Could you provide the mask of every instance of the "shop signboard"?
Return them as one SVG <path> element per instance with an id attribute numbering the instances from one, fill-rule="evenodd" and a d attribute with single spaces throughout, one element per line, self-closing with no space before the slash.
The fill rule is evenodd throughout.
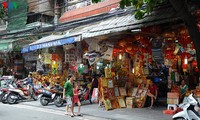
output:
<path id="1" fill-rule="evenodd" d="M 74 43 L 74 37 L 72 37 L 70 38 L 57 40 L 49 42 L 42 43 L 34 45 L 31 45 L 30 47 L 30 51 L 33 51 L 38 49 L 47 48 L 55 46 L 58 46 L 66 44 Z"/>
<path id="2" fill-rule="evenodd" d="M 58 37 L 56 41 L 56 39 L 48 38 L 49 39 L 47 42 L 47 39 L 43 38 L 39 40 L 34 43 L 30 44 L 29 45 L 22 48 L 21 53 L 24 53 L 40 49 L 45 48 L 47 48 L 55 46 L 59 46 L 67 44 L 71 44 L 75 42 L 75 38 L 73 37 L 69 37 L 71 38 L 64 38 L 58 39 Z M 47 36 L 50 37 L 52 36 Z"/>

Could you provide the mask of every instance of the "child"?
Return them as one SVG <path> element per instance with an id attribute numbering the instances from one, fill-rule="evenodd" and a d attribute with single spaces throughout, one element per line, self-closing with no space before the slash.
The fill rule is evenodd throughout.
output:
<path id="1" fill-rule="evenodd" d="M 78 114 L 76 115 L 81 116 L 80 111 L 81 104 L 79 98 L 79 89 L 78 91 L 79 87 L 77 84 L 78 83 L 74 84 L 74 88 L 73 93 L 74 91 L 74 97 L 73 95 L 74 99 L 73 97 L 74 106 L 77 102 L 78 106 Z"/>

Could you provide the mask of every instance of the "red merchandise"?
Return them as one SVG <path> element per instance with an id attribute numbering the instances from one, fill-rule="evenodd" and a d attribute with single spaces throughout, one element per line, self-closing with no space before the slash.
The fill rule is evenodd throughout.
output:
<path id="1" fill-rule="evenodd" d="M 192 63 L 192 67 L 197 67 L 197 61 L 195 59 Z"/>
<path id="2" fill-rule="evenodd" d="M 185 69 L 187 69 L 188 68 L 188 64 L 182 64 L 182 68 Z"/>
<path id="3" fill-rule="evenodd" d="M 58 54 L 52 54 L 52 60 L 53 60 L 57 61 L 59 58 Z"/>

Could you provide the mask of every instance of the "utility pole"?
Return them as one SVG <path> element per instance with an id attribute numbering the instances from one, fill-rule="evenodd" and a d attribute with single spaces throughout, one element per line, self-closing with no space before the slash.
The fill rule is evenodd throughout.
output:
<path id="1" fill-rule="evenodd" d="M 54 25 L 58 25 L 59 21 L 60 9 L 60 7 L 57 1 L 58 0 L 55 0 L 54 3 L 54 9 L 55 7 L 54 12 Z"/>

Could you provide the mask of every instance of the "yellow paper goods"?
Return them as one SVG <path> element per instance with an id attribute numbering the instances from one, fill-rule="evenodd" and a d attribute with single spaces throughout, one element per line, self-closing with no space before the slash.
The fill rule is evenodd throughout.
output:
<path id="1" fill-rule="evenodd" d="M 133 108 L 133 106 L 134 98 L 132 97 L 126 97 L 126 104 L 127 108 Z"/>
<path id="2" fill-rule="evenodd" d="M 44 56 L 44 63 L 47 64 L 51 64 L 52 60 L 51 62 L 51 54 L 45 53 Z"/>

